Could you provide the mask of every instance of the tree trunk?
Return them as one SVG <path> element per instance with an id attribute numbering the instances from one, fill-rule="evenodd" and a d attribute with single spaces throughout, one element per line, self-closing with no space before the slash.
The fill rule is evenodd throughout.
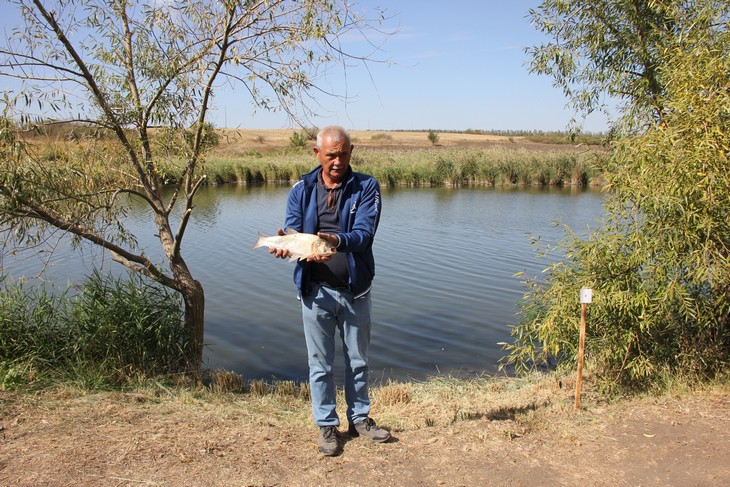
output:
<path id="1" fill-rule="evenodd" d="M 156 217 L 156 222 L 162 247 L 169 259 L 169 265 L 176 284 L 175 288 L 181 293 L 184 304 L 184 328 L 185 340 L 184 347 L 185 365 L 198 381 L 202 376 L 202 358 L 204 334 L 204 313 L 205 305 L 204 290 L 202 284 L 194 279 L 185 261 L 179 253 L 179 247 L 175 245 L 176 239 L 170 228 L 169 221 L 161 211 Z M 176 237 L 182 239 L 182 233 Z"/>
<path id="2" fill-rule="evenodd" d="M 191 278 L 188 280 L 184 280 L 182 294 L 185 308 L 184 323 L 184 327 L 186 340 L 185 345 L 185 354 L 188 366 L 196 378 L 200 379 L 202 370 L 202 357 L 204 341 L 204 319 L 205 299 L 203 285 L 198 281 Z"/>

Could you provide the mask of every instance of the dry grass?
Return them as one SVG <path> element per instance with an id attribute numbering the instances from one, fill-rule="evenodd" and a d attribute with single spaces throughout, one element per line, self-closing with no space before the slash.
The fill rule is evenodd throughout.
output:
<path id="1" fill-rule="evenodd" d="M 524 378 L 490 377 L 470 379 L 435 377 L 423 382 L 399 382 L 391 380 L 383 385 L 371 387 L 373 415 L 382 423 L 390 425 L 394 431 L 415 430 L 427 427 L 446 426 L 459 422 L 479 419 L 496 420 L 523 420 L 535 425 L 535 411 L 562 410 L 572 403 L 571 378 L 560 379 L 554 374 L 535 374 Z M 192 397 L 214 404 L 223 410 L 231 408 L 246 410 L 251 421 L 264 421 L 268 418 L 275 418 L 285 422 L 284 426 L 307 425 L 310 421 L 310 393 L 308 384 L 289 381 L 268 382 L 261 380 L 252 380 L 244 387 L 244 379 L 230 371 L 218 371 L 211 374 L 211 379 L 207 388 L 192 390 L 182 389 L 171 394 L 184 401 Z M 345 418 L 345 403 L 343 390 L 338 390 L 338 415 Z M 152 390 L 145 394 L 158 394 Z"/>
<path id="2" fill-rule="evenodd" d="M 218 129 L 220 137 L 220 144 L 211 151 L 211 157 L 235 157 L 252 151 L 263 152 L 285 149 L 291 146 L 290 138 L 299 130 L 287 129 Z M 388 131 L 351 131 L 351 137 L 354 145 L 358 148 L 394 149 L 401 148 L 432 148 L 433 144 L 428 139 L 428 132 Z M 439 141 L 436 147 L 472 146 L 485 146 L 497 144 L 503 144 L 515 146 L 519 144 L 539 146 L 521 137 L 512 137 L 483 134 L 452 133 L 439 133 Z M 314 146 L 312 141 L 308 146 Z"/>
<path id="3" fill-rule="evenodd" d="M 518 420 L 537 410 L 563 409 L 570 401 L 570 391 L 562 389 L 554 374 L 538 374 L 522 378 L 490 377 L 472 379 L 460 379 L 448 377 L 435 377 L 423 382 L 404 382 L 388 381 L 385 385 L 371 387 L 372 412 L 379 422 L 389 425 L 393 431 L 416 430 L 427 427 L 442 427 L 465 421 L 480 419 L 493 420 Z M 166 386 L 156 380 L 140 385 L 132 392 L 91 392 L 65 385 L 43 391 L 39 396 L 52 409 L 55 402 L 64 402 L 74 397 L 82 402 L 95 400 L 105 395 L 139 403 L 160 402 L 197 405 L 205 404 L 224 416 L 234 414 L 247 423 L 257 424 L 273 421 L 281 427 L 297 427 L 309 425 L 311 421 L 309 384 L 290 381 L 267 382 L 262 380 L 245 381 L 243 377 L 233 372 L 223 370 L 210 373 L 206 387 L 193 387 L 183 384 Z M 346 407 L 343 389 L 338 389 L 338 413 L 344 421 Z M 37 395 L 20 393 L 13 399 L 36 401 Z M 9 406 L 10 402 L 0 402 L 0 416 L 4 413 L 3 408 Z"/>

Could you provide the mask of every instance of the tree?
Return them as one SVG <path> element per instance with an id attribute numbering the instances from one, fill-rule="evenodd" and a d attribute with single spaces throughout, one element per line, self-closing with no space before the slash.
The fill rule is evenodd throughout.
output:
<path id="1" fill-rule="evenodd" d="M 623 104 L 618 108 L 632 123 L 627 129 L 661 123 L 664 113 L 665 82 L 661 76 L 660 69 L 667 49 L 685 25 L 689 25 L 697 15 L 696 2 L 685 0 L 546 0 L 536 9 L 531 9 L 529 15 L 534 26 L 552 39 L 547 43 L 527 49 L 531 57 L 530 72 L 552 76 L 556 86 L 561 88 L 575 110 L 584 115 L 605 108 L 607 98 Z M 721 10 L 725 1 L 713 2 Z"/>
<path id="2" fill-rule="evenodd" d="M 245 87 L 257 108 L 285 111 L 295 118 L 304 113 L 314 93 L 328 92 L 316 84 L 323 68 L 332 63 L 368 62 L 368 55 L 356 56 L 343 50 L 342 39 L 345 35 L 370 33 L 383 18 L 371 21 L 355 14 L 348 3 L 319 0 L 290 1 L 280 0 L 187 0 L 183 2 L 134 2 L 127 0 L 63 0 L 48 4 L 40 0 L 11 1 L 24 20 L 0 48 L 0 75 L 21 80 L 23 86 L 13 94 L 6 93 L 4 101 L 0 177 L 0 214 L 3 228 L 23 246 L 38 240 L 46 228 L 56 229 L 105 248 L 117 262 L 180 293 L 185 306 L 186 354 L 193 372 L 201 368 L 204 325 L 204 289 L 190 271 L 180 248 L 193 210 L 196 192 L 205 183 L 204 150 L 211 125 L 205 122 L 215 93 L 228 83 Z M 113 142 L 89 141 L 68 146 L 68 153 L 49 161 L 31 144 L 23 143 L 22 130 L 47 117 L 103 130 L 113 136 Z M 152 261 L 124 228 L 123 215 L 131 197 L 149 205 L 167 266 Z M 183 148 L 178 162 L 181 176 L 171 188 L 159 176 L 166 162 L 155 149 L 155 126 L 182 132 Z M 42 108 L 39 116 L 29 115 L 34 106 Z"/>
<path id="3" fill-rule="evenodd" d="M 730 45 L 729 3 L 708 1 L 662 3 L 665 15 L 661 24 L 673 26 L 674 35 L 648 49 L 655 54 L 653 76 L 661 90 L 636 91 L 630 101 L 635 109 L 628 123 L 632 123 L 639 107 L 654 115 L 654 124 L 616 141 L 606 171 L 609 192 L 604 225 L 584 238 L 573 234 L 561 244 L 567 260 L 553 265 L 546 283 L 528 280 L 529 290 L 522 305 L 523 319 L 513 330 L 514 344 L 506 345 L 510 352 L 507 362 L 522 369 L 558 358 L 565 366 L 574 364 L 579 311 L 578 290 L 582 287 L 594 288 L 594 302 L 590 308 L 588 353 L 600 381 L 607 387 L 649 387 L 667 376 L 697 378 L 713 377 L 726 371 L 730 358 L 730 176 L 729 152 L 730 140 Z M 634 12 L 635 2 L 611 2 L 614 9 L 625 8 Z M 630 58 L 629 47 L 622 44 L 615 49 Z M 607 77 L 622 78 L 620 70 Z"/>

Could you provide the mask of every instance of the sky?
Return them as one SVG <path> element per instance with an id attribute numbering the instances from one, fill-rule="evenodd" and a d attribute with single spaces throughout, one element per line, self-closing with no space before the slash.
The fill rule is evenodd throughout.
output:
<path id="1" fill-rule="evenodd" d="M 530 25 L 527 12 L 540 4 L 542 0 L 453 0 L 449 2 L 425 2 L 421 0 L 356 0 L 356 10 L 372 16 L 378 6 L 384 7 L 389 18 L 383 28 L 394 33 L 382 41 L 381 48 L 373 57 L 385 61 L 328 70 L 323 87 L 347 96 L 347 100 L 323 95 L 317 97 L 318 107 L 310 126 L 341 125 L 352 130 L 505 130 L 566 131 L 573 114 L 560 88 L 554 87 L 551 77 L 529 73 L 526 47 L 538 45 L 548 40 Z M 225 86 L 217 91 L 208 120 L 217 127 L 275 129 L 296 127 L 286 114 L 255 110 L 246 88 Z M 583 130 L 587 132 L 605 132 L 609 125 L 604 115 L 596 115 L 584 121 Z M 10 6 L 0 4 L 0 14 L 13 16 L 14 12 L 1 12 Z M 358 51 L 358 44 L 343 46 Z"/>
<path id="2" fill-rule="evenodd" d="M 417 0 L 360 0 L 358 5 L 372 12 L 377 5 L 383 5 L 394 18 L 386 25 L 398 31 L 386 40 L 377 56 L 389 63 L 370 63 L 367 70 L 362 67 L 348 67 L 346 88 L 349 100 L 322 99 L 323 108 L 312 122 L 317 126 L 339 124 L 353 130 L 467 130 L 532 130 L 543 131 L 566 130 L 573 115 L 561 90 L 554 87 L 551 77 L 529 73 L 527 65 L 529 58 L 523 49 L 544 42 L 545 37 L 531 26 L 527 16 L 529 9 L 537 7 L 541 2 L 537 0 L 455 0 L 449 2 L 425 2 Z M 219 96 L 210 120 L 218 127 L 259 128 L 288 128 L 292 125 L 284 114 L 258 111 L 254 114 L 244 91 L 233 90 Z M 589 132 L 607 131 L 607 119 L 598 115 L 585 120 L 583 130 Z"/>

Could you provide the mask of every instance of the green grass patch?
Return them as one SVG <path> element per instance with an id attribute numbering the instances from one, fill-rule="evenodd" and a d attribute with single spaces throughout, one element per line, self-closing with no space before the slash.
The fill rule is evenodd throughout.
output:
<path id="1" fill-rule="evenodd" d="M 183 342 L 184 338 L 181 303 L 175 294 L 161 286 L 147 282 L 136 276 L 116 278 L 95 273 L 77 289 L 71 289 L 61 294 L 50 293 L 44 286 L 30 287 L 25 285 L 8 283 L 0 290 L 0 389 L 11 389 L 21 385 L 25 387 L 55 382 L 76 383 L 82 387 L 91 389 L 121 386 L 144 376 L 180 371 L 183 361 Z"/>

